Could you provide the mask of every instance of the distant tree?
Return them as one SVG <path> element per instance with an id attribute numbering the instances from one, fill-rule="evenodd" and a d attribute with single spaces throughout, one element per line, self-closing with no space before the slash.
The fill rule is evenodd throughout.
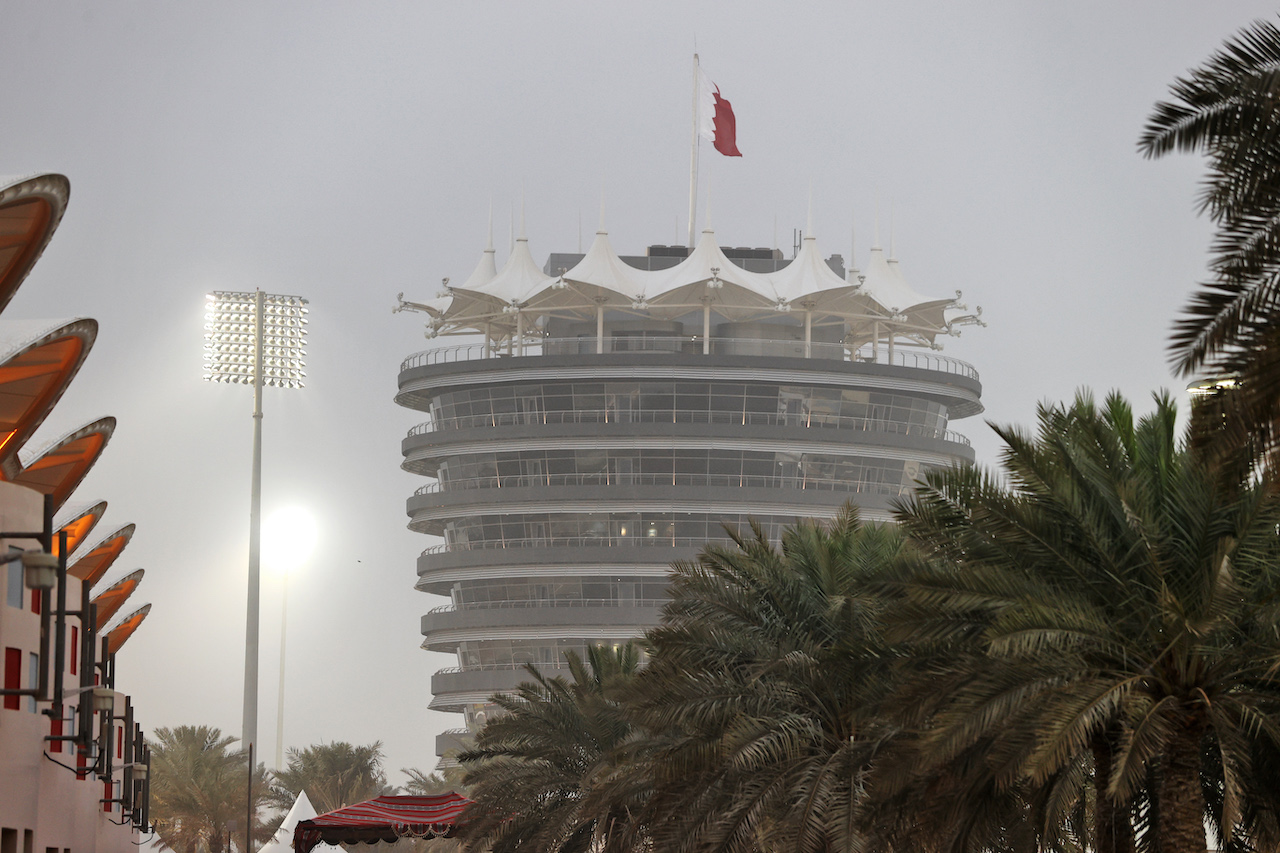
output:
<path id="1" fill-rule="evenodd" d="M 403 793 L 411 795 L 434 795 L 452 792 L 464 794 L 463 774 L 461 770 L 454 768 L 428 773 L 416 768 L 401 768 L 401 772 L 408 776 L 408 782 L 402 786 Z"/>
<path id="2" fill-rule="evenodd" d="M 288 810 L 301 792 L 305 790 L 317 812 L 323 813 L 364 801 L 385 794 L 394 793 L 395 788 L 389 784 L 382 767 L 382 745 L 380 741 L 369 745 L 357 746 L 344 742 L 316 744 L 301 750 L 292 748 L 288 750 L 287 767 L 275 773 L 267 800 L 273 807 Z"/>
<path id="3" fill-rule="evenodd" d="M 184 853 L 225 853 L 229 825 L 233 822 L 243 826 L 247 804 L 248 761 L 246 753 L 232 748 L 238 739 L 223 736 L 219 729 L 206 726 L 180 726 L 156 729 L 152 740 L 151 813 L 162 846 Z M 255 769 L 253 786 L 255 806 L 266 803 L 268 788 L 266 768 L 259 764 Z M 255 823 L 254 836 L 259 843 L 271 836 L 270 828 Z M 234 844 L 243 849 L 243 829 L 231 837 Z"/>

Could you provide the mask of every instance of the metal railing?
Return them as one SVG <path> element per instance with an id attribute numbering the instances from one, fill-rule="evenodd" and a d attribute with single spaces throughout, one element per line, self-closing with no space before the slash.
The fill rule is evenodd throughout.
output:
<path id="1" fill-rule="evenodd" d="M 525 341 L 518 353 L 499 352 L 489 344 L 464 344 L 427 350 L 411 355 L 402 362 L 401 371 L 417 367 L 494 358 L 533 357 L 544 355 L 587 355 L 643 352 L 703 355 L 704 341 L 701 336 L 645 337 L 604 337 L 602 344 L 594 337 L 566 338 L 536 338 Z M 867 345 L 851 350 L 846 345 L 821 342 L 758 340 L 739 338 L 711 338 L 706 347 L 711 355 L 752 356 L 804 358 L 886 364 L 948 373 L 978 379 L 977 370 L 964 361 L 910 348 L 896 348 L 891 359 L 887 347 L 873 348 Z"/>
<path id="2" fill-rule="evenodd" d="M 512 548 L 593 547 L 651 547 L 674 548 L 679 547 L 700 548 L 709 542 L 728 541 L 725 536 L 697 537 L 629 536 L 580 536 L 552 536 L 446 543 L 430 546 L 423 550 L 420 556 L 443 553 Z"/>
<path id="3" fill-rule="evenodd" d="M 957 432 L 921 425 L 878 419 L 817 413 L 793 414 L 737 411 L 689 410 L 682 409 L 622 410 L 616 409 L 494 413 L 433 419 L 415 426 L 407 432 L 409 437 L 443 430 L 531 425 L 620 423 L 629 424 L 664 423 L 754 426 L 773 426 L 861 431 L 923 437 L 943 440 L 970 446 L 969 439 Z"/>
<path id="4" fill-rule="evenodd" d="M 428 614 L 490 610 L 561 608 L 614 608 L 639 606 L 644 607 L 660 607 L 667 603 L 667 599 L 652 599 L 634 598 L 632 599 L 538 599 L 459 603 L 442 605 L 428 611 Z"/>
<path id="5" fill-rule="evenodd" d="M 436 670 L 432 675 L 450 675 L 468 672 L 507 671 L 518 670 L 524 670 L 528 663 L 538 667 L 540 671 L 553 670 L 559 670 L 568 671 L 568 665 L 564 663 L 530 661 L 526 663 L 505 663 L 483 664 L 448 667 Z"/>
<path id="6" fill-rule="evenodd" d="M 431 481 L 414 491 L 415 496 L 430 494 L 489 489 L 554 487 L 675 486 L 789 489 L 818 491 L 867 493 L 877 486 L 898 489 L 897 485 L 794 475 L 760 476 L 756 475 L 597 473 L 593 474 L 521 475 L 468 478 L 445 482 Z"/>

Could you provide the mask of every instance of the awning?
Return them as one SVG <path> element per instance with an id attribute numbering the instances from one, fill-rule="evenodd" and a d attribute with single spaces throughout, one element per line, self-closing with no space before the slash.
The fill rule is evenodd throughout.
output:
<path id="1" fill-rule="evenodd" d="M 298 822 L 295 828 L 293 845 L 295 853 L 309 853 L 319 843 L 341 844 L 393 842 L 401 838 L 432 838 L 452 835 L 463 810 L 471 801 L 461 795 L 451 792 L 446 794 L 430 796 L 384 796 Z"/>

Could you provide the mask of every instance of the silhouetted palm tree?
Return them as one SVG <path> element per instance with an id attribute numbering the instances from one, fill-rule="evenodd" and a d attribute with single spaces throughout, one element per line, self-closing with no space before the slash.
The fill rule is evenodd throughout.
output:
<path id="1" fill-rule="evenodd" d="M 904 543 L 895 528 L 861 523 L 854 508 L 848 507 L 830 523 L 803 522 L 783 532 L 780 548 L 769 542 L 761 528 L 727 546 L 707 545 L 694 563 L 676 564 L 662 623 L 646 635 L 653 659 L 629 693 L 637 717 L 651 734 L 651 754 L 645 764 L 653 784 L 653 804 L 649 816 L 657 848 L 675 851 L 852 851 L 864 848 L 860 817 L 867 771 L 885 731 L 876 714 L 891 682 L 895 651 L 883 643 L 877 619 L 884 602 L 872 586 L 894 571 Z"/>
<path id="2" fill-rule="evenodd" d="M 950 691 L 922 745 L 934 761 L 946 761 L 981 742 L 1001 784 L 1029 783 L 1034 791 L 1085 765 L 1097 774 L 1097 849 L 1128 849 L 1134 823 L 1153 849 L 1186 853 L 1205 850 L 1205 812 L 1229 836 L 1242 830 L 1258 839 L 1274 821 L 1274 801 L 1252 781 L 1254 758 L 1275 755 L 1280 743 L 1278 671 L 1280 667 L 1280 502 L 1264 489 L 1247 487 L 1225 493 L 1177 437 L 1175 405 L 1166 397 L 1157 398 L 1155 412 L 1137 421 L 1125 400 L 1113 395 L 1100 410 L 1083 394 L 1070 407 L 1041 406 L 1038 435 L 1002 428 L 1004 478 L 975 469 L 934 470 L 900 516 L 907 533 L 938 558 L 905 587 L 910 608 L 897 611 L 897 619 L 938 643 L 978 638 L 986 653 L 936 684 Z M 1215 809 L 1206 809 L 1205 789 L 1216 784 Z"/>
<path id="3" fill-rule="evenodd" d="M 639 655 L 631 643 L 615 649 L 589 647 L 586 663 L 571 651 L 565 655 L 571 679 L 546 677 L 530 664 L 527 668 L 533 680 L 520 685 L 515 693 L 492 697 L 504 712 L 490 719 L 476 737 L 476 747 L 460 755 L 469 797 L 476 802 L 463 816 L 463 836 L 469 850 L 484 847 L 496 853 L 531 851 L 546 853 L 619 853 L 640 847 L 635 820 L 643 801 L 622 751 L 633 730 L 611 693 L 616 686 L 635 676 Z"/>
<path id="4" fill-rule="evenodd" d="M 1172 347 L 1178 369 L 1184 374 L 1231 379 L 1217 403 L 1227 412 L 1226 437 L 1234 447 L 1247 449 L 1256 442 L 1263 453 L 1276 450 L 1280 420 L 1280 27 L 1269 21 L 1258 21 L 1236 34 L 1206 62 L 1172 84 L 1172 99 L 1157 104 L 1138 145 L 1147 157 L 1161 157 L 1176 150 L 1206 154 L 1209 168 L 1200 205 L 1216 225 L 1210 281 L 1196 294 L 1176 327 Z M 1208 427 L 1222 439 L 1221 411 L 1215 411 Z"/>

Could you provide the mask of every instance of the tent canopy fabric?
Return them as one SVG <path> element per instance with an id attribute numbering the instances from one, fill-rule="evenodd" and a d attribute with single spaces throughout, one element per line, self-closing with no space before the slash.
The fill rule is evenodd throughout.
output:
<path id="1" fill-rule="evenodd" d="M 589 251 L 571 268 L 552 276 L 537 267 L 523 230 L 502 268 L 498 268 L 491 239 L 475 271 L 462 286 L 447 285 L 434 303 L 416 305 L 430 315 L 426 336 L 483 334 L 491 344 L 537 341 L 545 337 L 548 320 L 558 319 L 581 323 L 628 318 L 686 323 L 701 312 L 705 328 L 711 314 L 731 323 L 752 322 L 788 326 L 843 328 L 842 342 L 849 348 L 892 342 L 937 349 L 937 337 L 952 334 L 962 325 L 982 325 L 979 312 L 968 315 L 957 290 L 955 297 L 930 297 L 917 293 L 907 282 L 896 259 L 875 245 L 865 270 L 849 269 L 847 279 L 835 272 L 822 257 L 811 229 L 806 231 L 801 250 L 786 264 L 769 273 L 750 271 L 729 258 L 708 226 L 694 248 L 675 265 L 653 270 L 630 266 L 615 253 L 602 222 Z"/>
<path id="2" fill-rule="evenodd" d="M 295 853 L 309 853 L 318 843 L 341 844 L 392 842 L 404 837 L 431 838 L 452 835 L 462 812 L 471 801 L 461 795 L 451 792 L 446 794 L 430 796 L 384 796 L 298 822 L 294 831 L 293 845 Z"/>

